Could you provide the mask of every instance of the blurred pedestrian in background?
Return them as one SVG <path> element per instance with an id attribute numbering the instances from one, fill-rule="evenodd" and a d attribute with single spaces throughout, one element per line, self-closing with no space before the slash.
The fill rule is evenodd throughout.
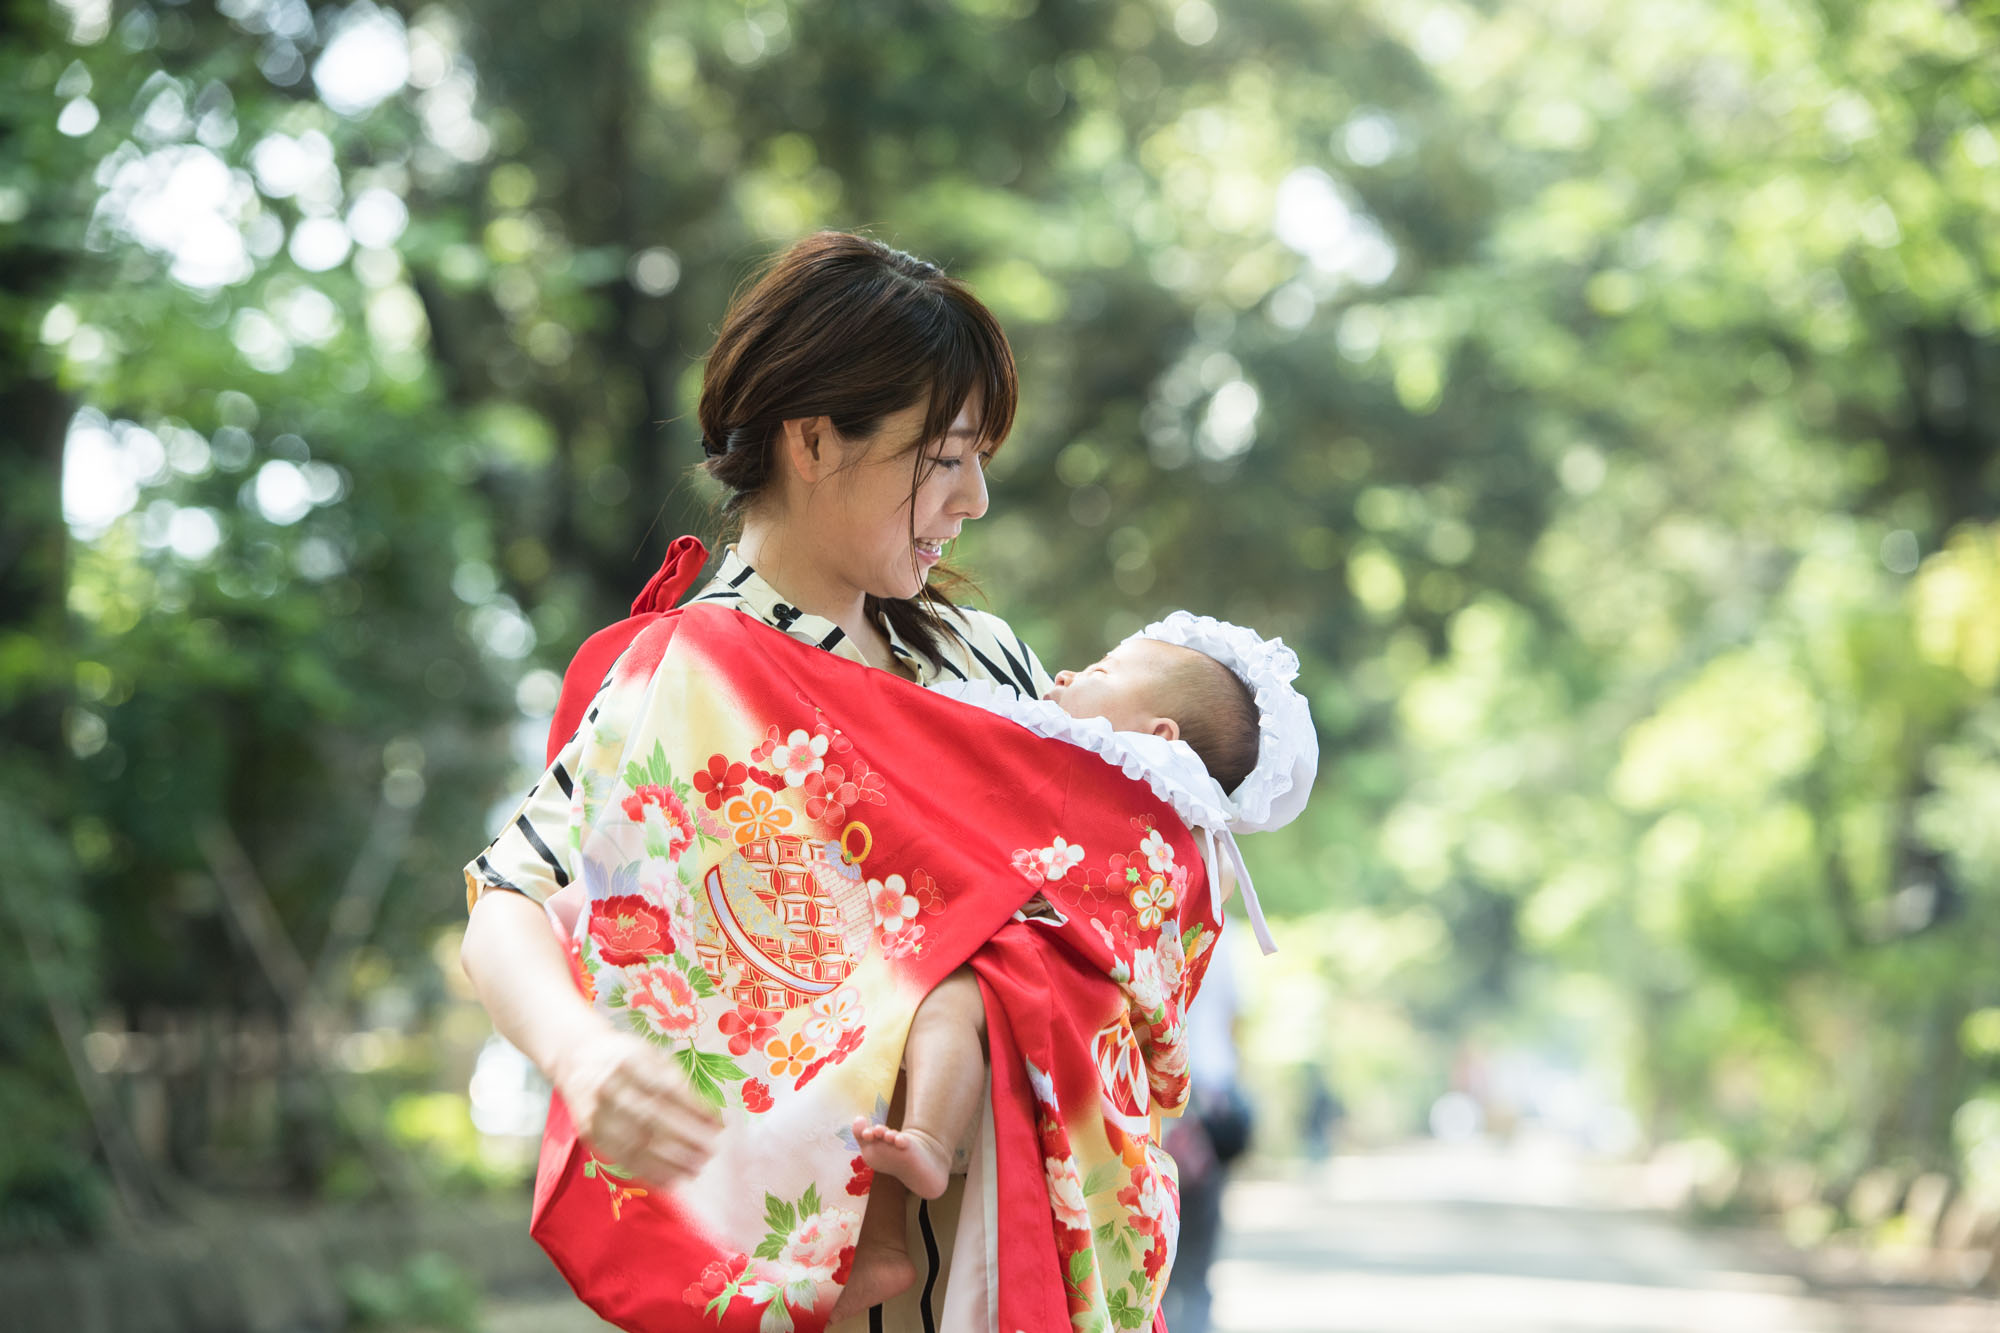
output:
<path id="1" fill-rule="evenodd" d="M 1336 1149 L 1339 1126 L 1345 1115 L 1345 1105 L 1330 1086 L 1324 1068 L 1317 1064 L 1303 1065 L 1300 1124 L 1302 1145 L 1308 1158 L 1314 1161 L 1324 1160 Z"/>
<path id="2" fill-rule="evenodd" d="M 1162 1309 L 1171 1333 L 1205 1333 L 1210 1327 L 1209 1271 L 1221 1242 L 1223 1198 L 1231 1165 L 1249 1148 L 1254 1128 L 1254 1111 L 1240 1081 L 1238 1053 L 1244 1000 L 1230 935 L 1227 931 L 1216 947 L 1201 994 L 1188 1012 L 1187 1023 L 1191 1092 L 1188 1111 L 1167 1130 L 1164 1143 L 1180 1168 L 1181 1228 L 1178 1248 Z"/>

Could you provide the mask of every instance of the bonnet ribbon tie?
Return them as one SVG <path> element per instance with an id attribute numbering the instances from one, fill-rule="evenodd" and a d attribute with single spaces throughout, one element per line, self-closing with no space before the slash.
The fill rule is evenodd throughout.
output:
<path id="1" fill-rule="evenodd" d="M 1212 829 L 1205 825 L 1200 830 L 1205 841 L 1205 856 L 1208 872 L 1212 912 L 1218 924 L 1222 922 L 1224 902 L 1222 892 L 1222 861 L 1219 851 L 1227 857 L 1253 931 L 1263 954 L 1268 955 L 1276 952 L 1276 946 L 1256 895 L 1249 872 L 1233 833 L 1225 831 L 1219 840 Z"/>

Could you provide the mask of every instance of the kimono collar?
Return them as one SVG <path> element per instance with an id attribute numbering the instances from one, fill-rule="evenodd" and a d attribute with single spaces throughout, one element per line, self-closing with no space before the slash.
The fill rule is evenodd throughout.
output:
<path id="1" fill-rule="evenodd" d="M 809 643 L 853 662 L 869 665 L 856 642 L 830 620 L 790 605 L 741 555 L 734 545 L 727 548 L 710 583 L 695 601 L 715 600 L 730 604 L 799 641 Z M 911 648 L 890 626 L 883 631 L 891 652 L 920 684 L 928 685 L 938 678 L 939 669 L 929 658 Z"/>

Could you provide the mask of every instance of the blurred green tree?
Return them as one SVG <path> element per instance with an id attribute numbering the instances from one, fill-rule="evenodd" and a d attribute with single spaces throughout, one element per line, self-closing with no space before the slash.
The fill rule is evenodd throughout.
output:
<path id="1" fill-rule="evenodd" d="M 571 645 L 618 612 L 676 531 L 712 529 L 690 416 L 707 332 L 754 263 L 812 226 L 865 227 L 968 276 L 1016 337 L 1026 392 L 1016 438 L 995 466 L 995 509 L 962 544 L 998 602 L 1052 660 L 1081 661 L 1162 610 L 1184 604 L 1281 632 L 1302 651 L 1328 759 L 1310 819 L 1250 850 L 1267 895 L 1351 1018 L 1307 1056 L 1410 1090 L 1445 1080 L 1454 1045 L 1507 1030 L 1560 1046 L 1625 1041 L 1632 1090 L 1655 1136 L 1717 1134 L 1741 1154 L 1812 1156 L 1832 1181 L 1881 1161 L 1942 1165 L 2000 1192 L 2000 896 L 1996 514 L 1995 35 L 1990 15 L 1913 0 L 1825 6 L 1686 0 L 1634 9 L 1152 0 L 558 6 L 464 0 L 407 7 L 71 2 L 23 7 L 0 99 L 0 402 L 10 408 L 0 662 L 10 748 L 0 803 L 38 853 L 78 1004 L 134 1022 L 163 1007 L 291 1016 L 301 1003 L 345 1005 L 363 951 L 420 980 L 489 802 L 502 797 Z M 40 987 L 7 968 L 3 1029 L 42 1125 L 77 1094 Z M 355 1136 L 304 1083 L 283 1179 L 315 1187 Z M 0 1162 L 0 1195 L 40 1209 L 34 1174 Z M 51 1128 L 42 1142 L 73 1177 L 90 1145 Z M 211 1146 L 188 1140 L 173 1165 L 199 1177 Z"/>

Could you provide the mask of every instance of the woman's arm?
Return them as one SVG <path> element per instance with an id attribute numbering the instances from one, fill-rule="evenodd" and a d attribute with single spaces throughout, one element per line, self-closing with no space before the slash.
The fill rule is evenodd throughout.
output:
<path id="1" fill-rule="evenodd" d="M 473 908 L 461 949 L 461 962 L 497 1031 L 542 1070 L 566 1103 L 580 1136 L 597 1152 L 656 1185 L 667 1186 L 698 1170 L 708 1156 L 720 1119 L 696 1094 L 667 1055 L 633 1033 L 620 1031 L 599 1015 L 577 991 L 562 949 L 541 906 L 521 894 L 502 890 L 484 893 Z"/>

